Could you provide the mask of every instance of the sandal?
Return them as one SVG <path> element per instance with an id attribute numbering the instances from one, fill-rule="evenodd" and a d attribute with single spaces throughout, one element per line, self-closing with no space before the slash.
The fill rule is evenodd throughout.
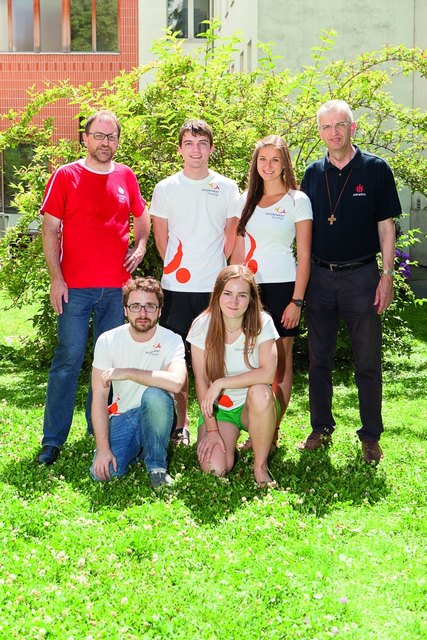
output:
<path id="1" fill-rule="evenodd" d="M 190 431 L 185 427 L 177 428 L 172 432 L 171 437 L 171 441 L 175 446 L 180 445 L 188 446 L 190 443 Z"/>

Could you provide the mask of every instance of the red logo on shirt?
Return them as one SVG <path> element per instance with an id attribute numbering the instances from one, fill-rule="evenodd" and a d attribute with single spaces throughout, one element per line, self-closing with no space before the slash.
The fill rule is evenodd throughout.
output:
<path id="1" fill-rule="evenodd" d="M 181 263 L 184 256 L 182 247 L 182 243 L 179 239 L 178 247 L 174 257 L 172 259 L 167 265 L 164 265 L 163 274 L 170 274 L 175 272 L 175 276 L 177 281 L 181 283 L 186 283 L 191 279 L 191 275 L 190 271 L 186 268 L 180 268 Z"/>
<path id="2" fill-rule="evenodd" d="M 233 403 L 231 399 L 228 395 L 222 394 L 218 397 L 218 405 L 225 407 L 228 409 L 232 407 L 233 405 Z"/>
<path id="3" fill-rule="evenodd" d="M 364 189 L 363 185 L 362 184 L 358 184 L 356 187 L 356 192 L 359 193 L 363 193 Z"/>
<path id="4" fill-rule="evenodd" d="M 161 348 L 161 345 L 162 344 L 158 343 L 152 346 L 154 347 L 152 348 L 159 349 Z"/>
<path id="5" fill-rule="evenodd" d="M 258 270 L 258 264 L 256 260 L 252 258 L 256 248 L 256 242 L 254 238 L 247 232 L 248 237 L 250 242 L 250 248 L 246 256 L 244 261 L 244 265 L 248 267 L 255 275 Z"/>

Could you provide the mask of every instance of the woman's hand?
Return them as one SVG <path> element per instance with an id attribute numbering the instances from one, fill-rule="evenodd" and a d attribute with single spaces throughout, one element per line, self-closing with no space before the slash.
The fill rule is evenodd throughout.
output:
<path id="1" fill-rule="evenodd" d="M 205 396 L 200 404 L 200 408 L 203 416 L 209 418 L 213 416 L 213 408 L 214 404 L 221 392 L 223 388 L 223 383 L 222 379 L 219 379 L 210 384 Z"/>
<path id="2" fill-rule="evenodd" d="M 215 446 L 219 446 L 222 452 L 225 453 L 226 451 L 225 445 L 220 433 L 219 430 L 206 431 L 204 435 L 199 439 L 197 446 L 197 453 L 199 461 L 201 464 L 209 461 L 212 453 Z"/>
<path id="3" fill-rule="evenodd" d="M 287 306 L 283 312 L 282 316 L 281 321 L 282 326 L 286 329 L 291 329 L 297 327 L 300 320 L 301 314 L 301 308 L 297 306 L 292 302 L 287 305 Z"/>

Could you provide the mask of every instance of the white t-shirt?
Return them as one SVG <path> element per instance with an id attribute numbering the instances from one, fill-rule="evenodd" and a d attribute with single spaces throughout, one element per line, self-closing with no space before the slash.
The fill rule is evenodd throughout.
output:
<path id="1" fill-rule="evenodd" d="M 245 337 L 243 333 L 232 343 L 225 345 L 225 360 L 226 376 L 231 376 L 236 375 L 250 371 L 244 360 L 244 351 Z M 250 364 L 255 368 L 259 367 L 259 346 L 264 342 L 272 339 L 277 340 L 279 336 L 272 319 L 270 315 L 262 311 L 262 329 L 260 334 L 257 338 L 255 346 L 249 357 Z M 207 314 L 201 314 L 194 321 L 187 337 L 187 341 L 200 349 L 205 350 L 205 342 L 207 333 L 209 326 L 210 316 Z M 222 409 L 227 410 L 234 409 L 244 404 L 246 400 L 247 388 L 235 389 L 230 389 L 226 388 L 218 399 L 218 404 Z"/>
<path id="2" fill-rule="evenodd" d="M 183 292 L 210 292 L 220 270 L 226 266 L 224 251 L 224 232 L 227 219 L 239 216 L 238 202 L 239 192 L 235 182 L 213 171 L 209 171 L 209 176 L 201 180 L 188 179 L 182 171 L 159 182 L 154 189 L 149 214 L 168 220 L 168 240 L 164 262 L 164 268 L 161 283 L 164 289 Z"/>
<path id="3" fill-rule="evenodd" d="M 312 208 L 309 198 L 302 191 L 290 190 L 282 199 L 273 205 L 263 208 L 257 206 L 246 226 L 245 245 L 245 258 L 244 262 L 253 272 L 258 283 L 294 282 L 296 275 L 296 268 L 292 250 L 292 246 L 296 233 L 295 224 L 300 221 L 313 219 Z M 239 203 L 241 212 L 246 200 L 246 193 L 241 196 Z"/>
<path id="4" fill-rule="evenodd" d="M 133 368 L 150 371 L 159 370 L 165 370 L 170 363 L 177 361 L 185 362 L 185 356 L 184 345 L 181 337 L 170 330 L 157 325 L 155 333 L 148 342 L 138 342 L 133 339 L 129 331 L 130 325 L 125 324 L 101 334 L 96 343 L 94 354 L 93 367 L 102 370 L 106 370 L 110 368 Z M 113 382 L 113 402 L 110 408 L 110 414 L 116 414 L 123 413 L 133 408 L 139 407 L 142 395 L 147 387 L 143 385 L 127 380 Z"/>

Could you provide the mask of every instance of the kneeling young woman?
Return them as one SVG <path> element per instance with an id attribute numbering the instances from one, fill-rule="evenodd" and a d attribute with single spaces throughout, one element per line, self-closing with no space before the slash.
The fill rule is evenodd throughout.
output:
<path id="1" fill-rule="evenodd" d="M 251 438 L 254 457 L 254 474 L 256 482 L 263 487 L 272 482 L 267 463 L 271 445 L 274 437 L 279 406 L 271 387 L 274 380 L 277 366 L 277 351 L 276 342 L 278 335 L 271 317 L 262 310 L 257 286 L 253 273 L 243 265 L 233 265 L 223 269 L 217 277 L 207 310 L 197 317 L 193 323 L 187 338 L 191 345 L 192 363 L 200 412 L 197 451 L 200 466 L 203 471 L 222 476 L 231 471 L 235 462 L 235 448 L 241 430 L 247 430 Z"/>

